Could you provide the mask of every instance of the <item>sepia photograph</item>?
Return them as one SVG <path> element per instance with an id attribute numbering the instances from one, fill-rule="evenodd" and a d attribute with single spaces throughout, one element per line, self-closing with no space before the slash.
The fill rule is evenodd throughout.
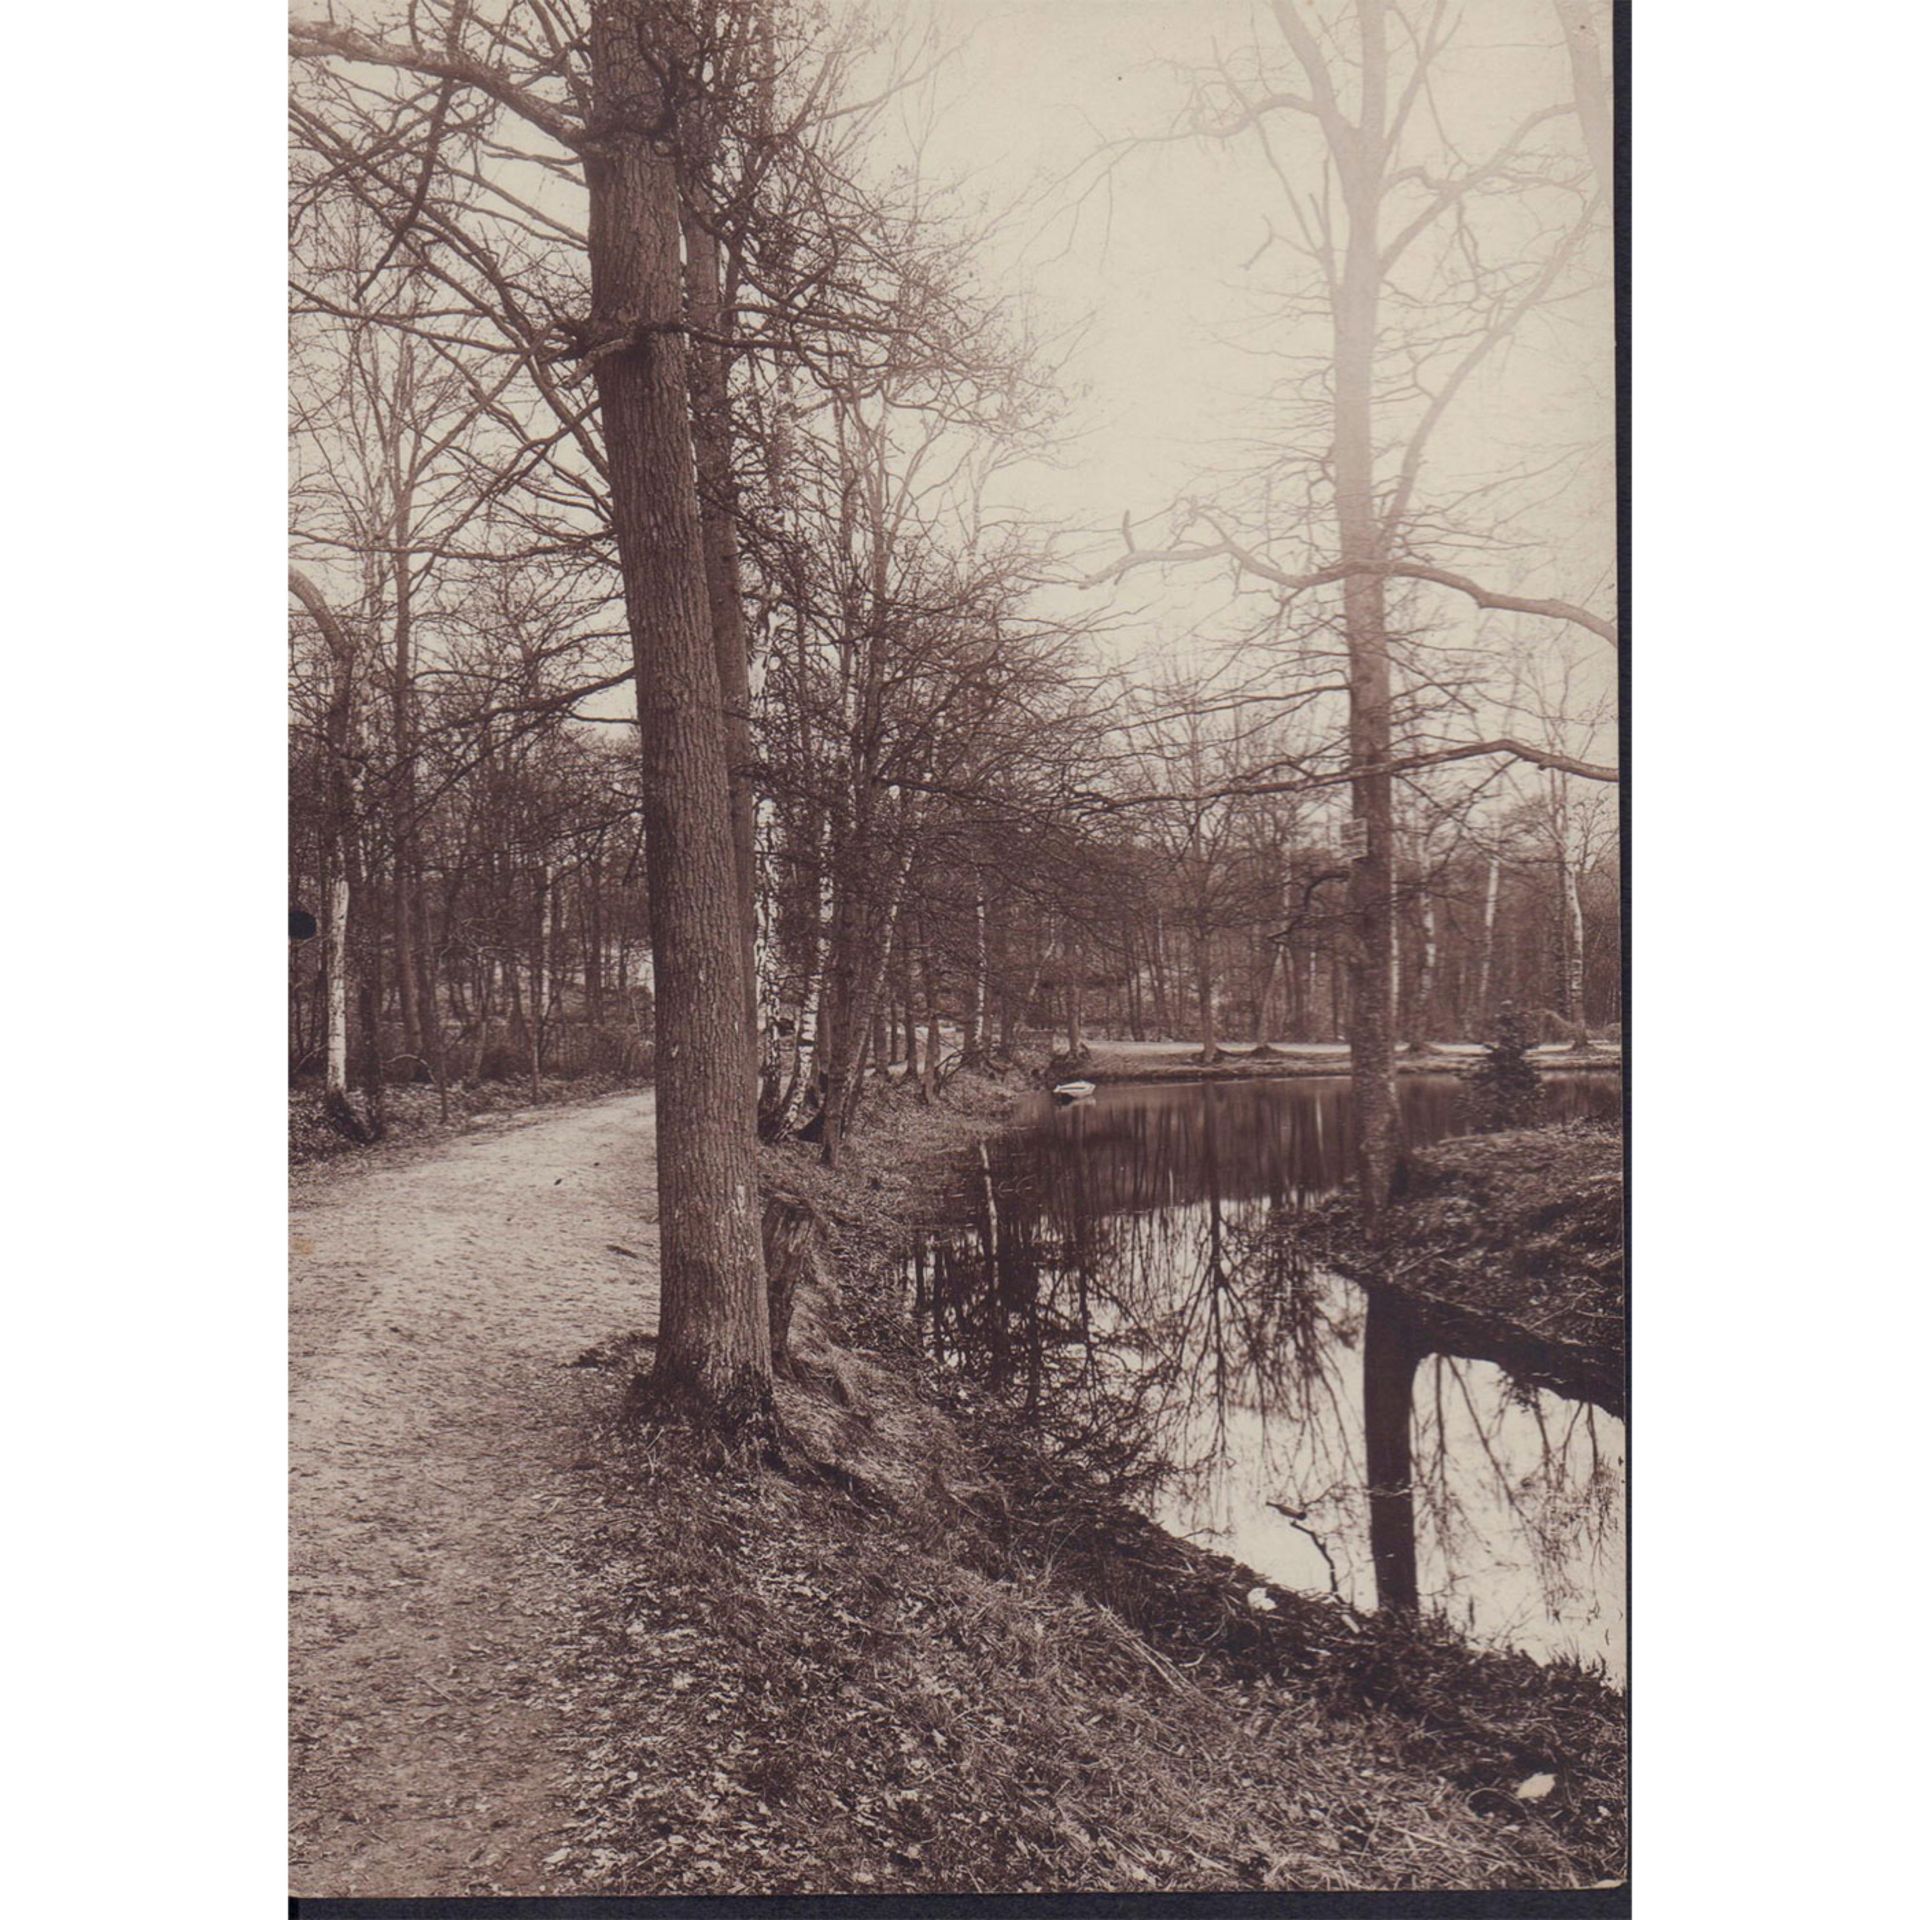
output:
<path id="1" fill-rule="evenodd" d="M 978 1896 L 1244 1894 L 1263 1915 L 1362 1894 L 1383 1914 L 1629 1912 L 1628 838 L 1623 813 L 1629 22 L 1610 0 L 290 0 L 287 78 L 287 1894 L 315 1920 L 389 1901 L 890 1896 L 889 1912 Z"/>

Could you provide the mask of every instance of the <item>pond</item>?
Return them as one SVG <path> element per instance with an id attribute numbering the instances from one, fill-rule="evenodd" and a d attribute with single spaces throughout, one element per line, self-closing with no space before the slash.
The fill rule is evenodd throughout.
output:
<path id="1" fill-rule="evenodd" d="M 1068 1107 L 1037 1096 L 1004 1134 L 983 1145 L 934 1223 L 918 1233 L 903 1274 L 927 1348 L 939 1363 L 1016 1397 L 1059 1448 L 1117 1484 L 1166 1529 L 1242 1561 L 1272 1585 L 1335 1593 L 1362 1609 L 1394 1597 L 1443 1614 L 1475 1642 L 1581 1662 L 1624 1680 L 1624 1421 L 1604 1408 L 1513 1377 L 1492 1359 L 1445 1351 L 1397 1305 L 1314 1264 L 1299 1250 L 1299 1219 L 1353 1171 L 1351 1091 L 1344 1079 L 1319 1078 L 1112 1087 Z M 1453 1075 L 1405 1075 L 1398 1084 L 1404 1126 L 1415 1147 L 1466 1130 L 1466 1086 Z M 1549 1119 L 1618 1118 L 1617 1074 L 1546 1075 Z M 1369 1422 L 1376 1463 L 1398 1449 L 1399 1504 L 1368 1491 Z"/>

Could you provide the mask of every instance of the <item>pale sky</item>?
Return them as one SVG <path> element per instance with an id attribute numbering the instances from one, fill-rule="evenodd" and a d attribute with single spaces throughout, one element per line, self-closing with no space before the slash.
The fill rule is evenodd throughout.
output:
<path id="1" fill-rule="evenodd" d="M 1247 334 L 1291 270 L 1279 248 L 1250 263 L 1282 207 L 1279 184 L 1247 141 L 1229 151 L 1180 140 L 1134 152 L 1103 180 L 1102 144 L 1168 129 L 1185 90 L 1176 68 L 1276 34 L 1266 8 L 1246 0 L 939 0 L 934 15 L 947 56 L 935 81 L 902 107 L 901 157 L 919 133 L 929 173 L 967 181 L 970 196 L 989 208 L 1032 203 L 991 246 L 986 273 L 1024 282 L 1040 317 L 1058 327 L 1091 321 L 1067 374 L 1076 393 L 1074 442 L 1056 473 L 1028 469 L 1013 486 L 1038 514 L 1110 528 L 1129 510 L 1137 526 L 1182 493 L 1205 494 L 1212 473 L 1247 456 L 1227 443 L 1259 426 L 1263 393 L 1290 377 L 1274 358 L 1281 330 Z M 1604 287 L 1529 330 L 1463 394 L 1432 452 L 1433 478 L 1464 484 L 1513 473 L 1553 449 L 1573 449 L 1527 520 L 1534 552 L 1492 556 L 1479 570 L 1495 587 L 1609 606 L 1613 526 L 1611 319 Z M 1466 157 L 1477 160 L 1533 108 L 1570 97 L 1554 15 L 1546 0 L 1473 0 L 1455 53 L 1448 114 Z M 1223 599 L 1217 570 L 1205 581 L 1180 574 L 1136 574 L 1120 605 L 1138 611 L 1145 632 L 1183 630 Z M 1611 681 L 1612 650 L 1582 636 L 1580 686 L 1598 696 Z M 911 32 L 928 17 L 926 0 L 875 0 L 874 10 Z"/>
<path id="2" fill-rule="evenodd" d="M 1066 369 L 1069 438 L 1052 467 L 1029 464 L 1000 483 L 999 504 L 1045 521 L 1110 531 L 1129 512 L 1143 544 L 1155 544 L 1154 517 L 1183 494 L 1199 498 L 1287 441 L 1276 413 L 1301 371 L 1282 357 L 1290 348 L 1313 358 L 1323 345 L 1314 321 L 1279 322 L 1279 294 L 1299 273 L 1268 237 L 1290 187 L 1312 193 L 1319 163 L 1315 138 L 1281 122 L 1274 131 L 1285 184 L 1245 139 L 1228 149 L 1180 139 L 1118 155 L 1111 144 L 1168 131 L 1186 93 L 1180 68 L 1277 35 L 1263 0 L 869 0 L 867 10 L 912 43 L 931 21 L 944 55 L 933 78 L 895 103 L 876 158 L 907 164 L 918 146 L 924 172 L 1002 223 L 985 247 L 980 272 L 990 286 L 1022 286 L 1043 332 L 1084 331 Z M 1612 550 L 1611 329 L 1606 288 L 1598 287 L 1547 323 L 1532 321 L 1462 394 L 1430 452 L 1428 475 L 1442 491 L 1510 476 L 1555 451 L 1563 461 L 1524 516 L 1525 547 L 1494 552 L 1467 567 L 1498 589 L 1584 601 L 1609 612 Z M 1550 0 L 1465 0 L 1462 28 L 1441 72 L 1456 154 L 1415 149 L 1415 157 L 1452 170 L 1485 156 L 1528 111 L 1570 97 Z M 1212 566 L 1134 573 L 1121 587 L 1060 596 L 1063 614 L 1112 609 L 1111 656 L 1173 646 L 1188 665 L 1271 602 L 1262 588 L 1233 603 L 1224 570 Z M 1582 701 L 1605 702 L 1615 661 L 1604 643 L 1534 621 L 1517 630 L 1572 646 Z M 1463 639 L 1475 632 L 1474 610 L 1456 595 L 1436 594 L 1430 610 Z M 1093 571 L 1122 551 L 1111 532 L 1074 543 L 1073 556 Z M 1611 756 L 1605 730 L 1568 748 Z M 1290 82 L 1284 60 L 1269 78 Z"/>

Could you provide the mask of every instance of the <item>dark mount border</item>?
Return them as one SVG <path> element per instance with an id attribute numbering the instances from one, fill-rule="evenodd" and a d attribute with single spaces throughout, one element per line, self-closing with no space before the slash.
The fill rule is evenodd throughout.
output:
<path id="1" fill-rule="evenodd" d="M 294 1898 L 288 1903 L 291 1920 L 443 1920 L 508 1912 L 537 1920 L 719 1920 L 723 1915 L 788 1920 L 978 1920 L 1005 1914 L 1012 1920 L 1148 1920 L 1165 1914 L 1183 1920 L 1266 1920 L 1295 1916 L 1369 1916 L 1371 1920 L 1422 1920 L 1422 1916 L 1459 1916 L 1466 1920 L 1587 1920 L 1588 1916 L 1624 1916 L 1631 1912 L 1628 1887 L 1610 1889 L 1449 1891 L 975 1896 L 941 1895 L 760 1897 L 739 1896 L 422 1898 Z"/>

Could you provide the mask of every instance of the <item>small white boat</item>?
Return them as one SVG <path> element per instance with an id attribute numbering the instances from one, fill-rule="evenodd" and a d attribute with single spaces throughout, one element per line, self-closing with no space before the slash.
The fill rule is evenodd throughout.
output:
<path id="1" fill-rule="evenodd" d="M 1056 1098 L 1069 1101 L 1091 1097 L 1095 1091 L 1095 1084 L 1086 1080 L 1075 1080 L 1058 1084 L 1052 1090 Z"/>

